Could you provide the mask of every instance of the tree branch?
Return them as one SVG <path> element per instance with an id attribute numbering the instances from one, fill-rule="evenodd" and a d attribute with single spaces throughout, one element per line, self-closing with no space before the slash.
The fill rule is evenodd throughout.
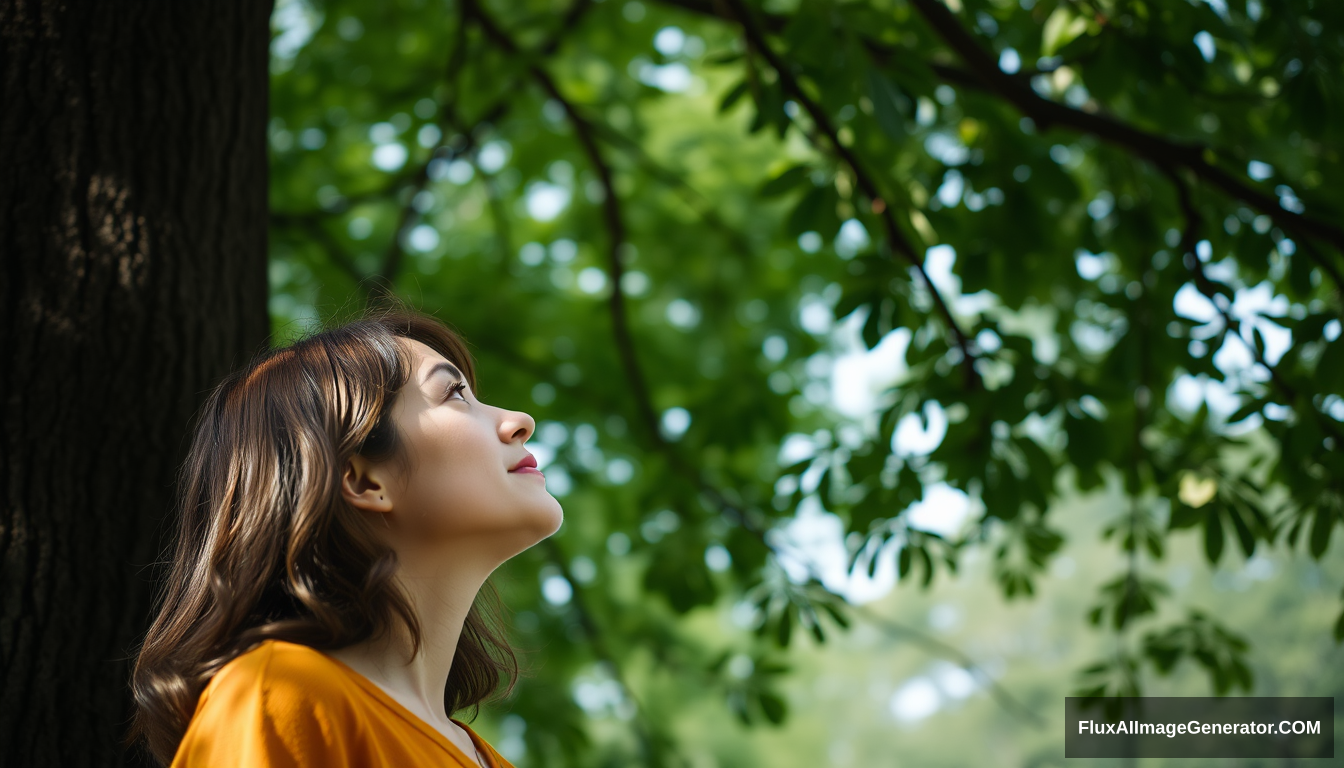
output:
<path id="1" fill-rule="evenodd" d="M 345 213 L 358 204 L 372 200 L 376 200 L 388 197 L 414 179 L 415 172 L 405 172 L 395 176 L 380 188 L 349 195 L 343 195 L 330 207 L 304 211 L 283 211 L 272 209 L 272 216 L 282 218 L 291 224 L 297 224 L 297 220 L 305 218 L 318 220 Z"/>
<path id="2" fill-rule="evenodd" d="M 611 648 L 607 645 L 605 637 L 593 616 L 583 585 L 575 578 L 559 545 L 552 536 L 542 540 L 553 561 L 560 569 L 573 590 L 573 605 L 576 611 L 580 625 L 588 639 L 595 655 L 609 664 L 624 694 L 629 697 L 639 715 L 635 720 L 636 730 L 643 756 L 643 765 L 654 765 L 653 758 L 655 737 L 647 720 L 647 711 L 630 686 Z"/>
<path id="3" fill-rule="evenodd" d="M 473 17 L 482 18 L 481 14 L 474 12 L 474 4 L 462 3 L 456 39 L 446 67 L 446 72 L 452 92 L 440 109 L 439 123 L 442 140 L 431 152 L 429 158 L 412 178 L 410 196 L 403 207 L 395 230 L 377 277 L 376 292 L 390 294 L 404 258 L 401 236 L 416 216 L 413 199 L 428 186 L 430 163 L 448 153 L 443 159 L 459 157 L 474 150 L 477 138 L 475 130 L 466 130 L 456 110 L 456 96 L 458 77 L 466 62 L 468 21 Z M 592 0 L 576 0 L 566 13 L 556 31 L 530 55 L 545 56 L 557 50 L 565 35 L 574 28 L 592 4 Z M 509 88 L 505 87 L 506 94 L 489 107 L 472 125 L 476 126 L 497 121 L 509 110 Z M 447 142 L 455 129 L 466 139 L 461 145 L 449 147 Z M 498 220 L 498 210 L 492 194 L 492 210 Z M 507 238 L 500 244 L 507 249 Z M 516 46 L 512 53 L 518 53 Z"/>
<path id="4" fill-rule="evenodd" d="M 440 140 L 413 178 L 410 193 L 404 204 L 377 277 L 374 294 L 391 297 L 394 283 L 404 257 L 404 250 L 401 242 L 403 233 L 416 213 L 414 201 L 429 183 L 429 168 L 444 147 L 457 118 L 455 104 L 458 88 L 458 77 L 467 54 L 467 17 L 464 11 L 460 16 L 455 39 L 445 69 L 450 89 L 450 93 L 441 107 L 439 116 Z M 502 99 L 489 111 L 496 111 L 500 114 L 509 107 Z M 466 146 L 470 147 L 475 140 L 474 134 L 465 135 Z M 479 122 L 495 119 L 488 113 Z"/>
<path id="5" fill-rule="evenodd" d="M 654 443 L 660 445 L 665 442 L 658 428 L 659 420 L 648 395 L 646 382 L 629 329 L 621 282 L 625 270 L 620 256 L 626 235 L 619 196 L 615 190 L 611 171 L 598 146 L 590 123 L 561 92 L 545 69 L 534 63 L 528 68 L 534 79 L 549 96 L 563 107 L 584 152 L 597 175 L 605 193 L 602 203 L 603 221 L 608 234 L 608 258 L 611 287 L 609 303 L 614 339 L 623 369 L 634 393 L 640 420 Z M 465 0 L 464 5 L 485 31 L 504 51 L 516 55 L 521 51 L 508 34 L 494 22 L 474 0 Z"/>
<path id="6" fill-rule="evenodd" d="M 272 211 L 269 217 L 270 226 L 301 229 L 324 247 L 329 258 L 362 289 L 369 275 L 364 274 L 339 241 L 328 232 L 318 217 L 310 215 L 301 215 L 288 214 Z"/>
<path id="7" fill-rule="evenodd" d="M 1208 277 L 1196 252 L 1202 218 L 1193 202 L 1188 185 L 1176 172 L 1172 171 L 1168 175 L 1176 189 L 1180 206 L 1186 222 L 1182 237 L 1183 262 L 1193 275 L 1196 288 L 1210 301 L 1223 319 L 1225 329 L 1232 332 L 1250 351 L 1256 363 L 1267 370 L 1274 385 L 1291 404 L 1298 405 L 1297 389 L 1285 380 L 1276 367 L 1270 365 L 1254 340 L 1248 341 L 1243 337 L 1240 321 L 1231 314 L 1227 296 L 1220 294 L 1212 280 Z M 1344 437 L 1331 420 L 1323 415 L 1311 404 L 1307 404 L 1316 416 L 1323 429 L 1331 434 L 1338 443 L 1344 443 Z"/>
<path id="8" fill-rule="evenodd" d="M 625 240 L 625 230 L 620 199 L 615 188 L 610 167 L 598 147 L 593 126 L 560 91 L 555 82 L 540 65 L 534 64 L 529 68 L 541 88 L 565 110 L 583 149 L 598 176 L 604 191 L 603 218 L 608 234 L 608 257 L 612 286 L 609 310 L 612 320 L 614 339 L 630 391 L 634 397 L 642 426 L 650 441 L 682 475 L 695 479 L 698 488 L 729 505 L 736 520 L 754 533 L 764 542 L 764 530 L 730 504 L 720 491 L 699 477 L 699 473 L 681 457 L 661 434 L 658 417 L 652 403 L 628 325 L 626 310 L 620 285 L 623 268 L 620 257 L 621 246 Z M 486 32 L 506 52 L 517 54 L 519 48 L 509 35 L 489 18 L 474 0 L 464 3 Z"/>
<path id="9" fill-rule="evenodd" d="M 768 540 L 765 527 L 685 461 L 659 432 L 659 421 L 652 404 L 629 330 L 620 284 L 623 267 L 620 261 L 620 247 L 626 237 L 620 199 L 614 187 L 611 171 L 596 142 L 594 127 L 559 90 L 555 82 L 544 69 L 534 63 L 529 69 L 542 89 L 564 109 L 604 189 L 603 216 L 609 239 L 609 258 L 612 281 L 612 298 L 609 305 L 617 347 L 640 415 L 650 439 L 680 474 L 694 482 L 699 491 L 719 507 L 721 513 L 753 534 L 767 549 L 778 557 L 778 551 Z M 987 683 L 993 696 L 1006 708 L 1039 723 L 1039 716 L 1014 699 L 959 650 L 907 628 L 906 634 L 921 640 L 926 647 L 938 647 L 943 654 L 957 659 L 959 664 Z M 519 51 L 512 39 L 471 0 L 466 1 L 485 32 L 508 53 Z M 936 297 L 937 290 L 923 271 L 922 261 L 897 229 L 895 245 L 916 264 Z M 871 181 L 865 175 L 871 200 L 881 199 Z M 849 154 L 831 130 L 829 135 L 837 148 Z M 965 340 L 947 312 L 948 321 L 963 344 Z M 863 172 L 854 160 L 851 165 L 857 176 Z M 883 623 L 884 628 L 892 632 L 893 623 Z M 973 361 L 966 350 L 968 364 Z M 887 216 L 891 227 L 895 221 Z"/>
<path id="10" fill-rule="evenodd" d="M 1086 112 L 1041 97 L 1030 86 L 1030 79 L 1002 72 L 995 61 L 964 28 L 954 14 L 936 0 L 910 0 L 928 23 L 963 59 L 971 70 L 934 62 L 927 64 L 936 76 L 954 85 L 975 88 L 1003 98 L 1043 129 L 1059 126 L 1098 137 L 1164 169 L 1184 167 L 1211 185 L 1267 215 L 1285 231 L 1299 237 L 1317 237 L 1344 253 L 1344 227 L 1285 210 L 1274 197 L 1207 161 L 1204 146 L 1180 143 L 1139 129 L 1110 116 Z M 737 21 L 732 14 L 724 12 L 714 0 L 659 0 L 660 4 L 729 21 Z M 1306 249 L 1313 261 L 1334 279 L 1338 290 L 1344 290 L 1344 278 L 1335 264 L 1314 249 Z M 891 46 L 865 37 L 862 42 L 871 52 L 890 56 Z M 788 19 L 777 15 L 766 15 L 765 20 L 772 32 L 782 30 Z"/>
<path id="11" fill-rule="evenodd" d="M 742 233 L 723 219 L 713 207 L 712 203 L 673 169 L 664 168 L 635 141 L 604 124 L 596 123 L 591 125 L 597 135 L 606 142 L 633 157 L 634 163 L 651 177 L 677 192 L 691 213 L 717 230 L 734 245 L 738 253 L 745 254 L 751 252 L 752 246 Z"/>
<path id="12" fill-rule="evenodd" d="M 965 78 L 953 68 L 933 65 L 934 72 L 947 79 L 954 79 L 962 85 L 977 85 L 1007 100 L 1043 129 L 1056 125 L 1072 128 L 1124 148 L 1166 170 L 1182 167 L 1234 198 L 1241 200 L 1268 215 L 1284 230 L 1322 239 L 1344 253 L 1344 227 L 1284 210 L 1275 198 L 1206 160 L 1206 148 L 1191 144 L 1181 144 L 1136 128 L 1109 116 L 1078 110 L 1042 97 L 1024 83 L 1001 71 L 992 56 L 980 46 L 951 10 L 935 0 L 909 0 L 926 21 L 965 62 L 971 71 L 972 78 Z"/>
<path id="13" fill-rule="evenodd" d="M 917 252 L 896 221 L 892 205 L 885 201 L 873 178 L 855 154 L 840 141 L 837 130 L 824 109 L 803 89 L 791 70 L 771 48 L 742 0 L 724 0 L 736 21 L 741 25 L 749 47 L 760 55 L 777 73 L 784 90 L 807 111 L 817 129 L 826 136 L 834 151 L 850 169 L 861 192 L 871 200 L 872 209 L 882 221 L 888 247 L 903 257 L 919 274 L 963 356 L 962 362 L 967 388 L 977 388 L 980 384 L 980 377 L 974 366 L 976 357 L 969 339 L 960 327 L 947 304 L 925 269 L 923 256 Z"/>
<path id="14" fill-rule="evenodd" d="M 949 659 L 984 683 L 991 695 L 1001 707 L 1036 726 L 1043 722 L 1039 714 L 1013 696 L 1008 690 L 994 680 L 969 654 L 918 629 L 881 616 L 868 607 L 846 604 L 854 614 L 872 623 L 891 637 L 908 639 L 934 655 Z M 716 487 L 697 478 L 690 478 L 696 481 L 698 487 L 720 510 L 720 514 L 738 523 L 756 537 L 777 559 L 780 551 L 766 539 L 764 527 Z M 498 356 L 508 365 L 525 370 L 534 376 L 542 373 L 527 359 L 495 347 L 490 350 L 491 354 Z M 591 616 L 591 608 L 581 607 L 587 614 L 579 617 L 589 635 L 596 637 L 599 630 Z M 552 559 L 558 563 L 571 583 L 576 583 L 558 550 L 552 549 Z M 829 593 L 813 565 L 809 562 L 804 564 L 809 571 L 812 581 Z M 598 656 L 614 661 L 614 656 L 610 650 L 602 646 L 594 649 Z M 574 387 L 573 394 L 582 397 L 590 391 Z M 580 589 L 575 586 L 576 596 Z"/>

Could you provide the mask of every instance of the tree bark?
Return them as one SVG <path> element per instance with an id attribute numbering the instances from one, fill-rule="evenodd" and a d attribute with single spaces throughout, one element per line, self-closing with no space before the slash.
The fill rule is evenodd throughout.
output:
<path id="1" fill-rule="evenodd" d="M 0 478 L 0 765 L 107 765 L 144 760 L 120 748 L 131 712 L 128 682 L 131 658 L 147 622 L 175 479 L 190 422 L 206 392 L 226 373 L 264 347 L 268 337 L 266 263 L 269 0 L 190 3 L 0 0 L 0 346 L 5 364 L 0 372 Z"/>

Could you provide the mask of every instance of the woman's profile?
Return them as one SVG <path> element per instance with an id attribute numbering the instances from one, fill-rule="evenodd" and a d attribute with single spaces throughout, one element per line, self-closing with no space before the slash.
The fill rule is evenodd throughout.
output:
<path id="1" fill-rule="evenodd" d="M 158 613 L 138 653 L 132 684 L 138 708 L 132 730 L 158 760 L 175 768 L 266 766 L 506 766 L 510 764 L 453 714 L 512 691 L 518 676 L 517 658 L 500 626 L 497 596 L 487 579 L 500 564 L 556 532 L 564 514 L 524 445 L 536 427 L 531 416 L 477 400 L 474 364 L 463 340 L 435 318 L 400 308 L 376 313 L 265 353 L 221 383 L 205 401 L 180 478 L 177 538 Z"/>

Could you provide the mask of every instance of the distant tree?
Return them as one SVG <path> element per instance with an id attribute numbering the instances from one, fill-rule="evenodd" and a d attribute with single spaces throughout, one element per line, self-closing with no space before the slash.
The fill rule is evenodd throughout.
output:
<path id="1" fill-rule="evenodd" d="M 209 388 L 267 342 L 265 123 L 270 2 L 192 4 L 8 1 L 0 4 L 0 247 L 5 257 L 0 304 L 1 394 L 4 436 L 0 446 L 0 558 L 0 764 L 8 766 L 92 766 L 144 760 L 120 748 L 129 716 L 129 659 L 146 622 L 161 534 L 190 419 Z"/>

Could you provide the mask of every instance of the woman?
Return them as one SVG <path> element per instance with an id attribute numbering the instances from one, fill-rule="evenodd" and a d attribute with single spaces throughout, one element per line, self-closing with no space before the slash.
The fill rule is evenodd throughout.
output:
<path id="1" fill-rule="evenodd" d="M 473 362 L 462 339 L 438 321 L 408 310 L 395 310 L 356 321 L 265 354 L 218 386 L 203 408 L 180 483 L 180 528 L 161 608 L 139 652 L 132 683 L 138 706 L 132 738 L 143 738 L 157 759 L 176 768 L 248 766 L 474 766 L 502 768 L 510 765 L 453 713 L 488 700 L 504 682 L 510 694 L 518 676 L 517 659 L 496 623 L 494 588 L 485 581 L 500 564 L 557 531 L 563 515 L 524 444 L 536 428 L 531 416 L 477 400 Z"/>

